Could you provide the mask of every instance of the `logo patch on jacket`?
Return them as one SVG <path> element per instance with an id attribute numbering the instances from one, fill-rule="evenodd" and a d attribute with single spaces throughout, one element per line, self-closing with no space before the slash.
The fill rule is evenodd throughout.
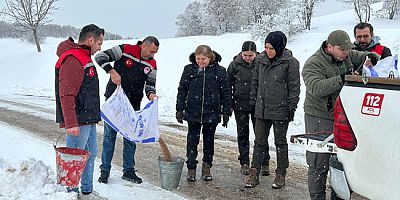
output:
<path id="1" fill-rule="evenodd" d="M 89 70 L 89 76 L 93 77 L 95 75 L 94 68 L 95 67 L 90 67 Z"/>
<path id="2" fill-rule="evenodd" d="M 145 67 L 144 69 L 144 73 L 147 74 L 151 71 L 149 67 Z"/>
<path id="3" fill-rule="evenodd" d="M 128 60 L 125 60 L 125 66 L 128 67 L 132 67 L 133 63 L 134 62 L 130 59 L 126 59 Z"/>

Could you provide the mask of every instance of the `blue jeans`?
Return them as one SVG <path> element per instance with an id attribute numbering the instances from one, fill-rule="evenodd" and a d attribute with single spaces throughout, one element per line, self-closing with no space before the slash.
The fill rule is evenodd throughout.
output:
<path id="1" fill-rule="evenodd" d="M 93 179 L 94 163 L 96 156 L 97 152 L 96 129 L 96 124 L 92 124 L 88 125 L 80 126 L 80 135 L 78 136 L 67 135 L 66 138 L 66 146 L 69 147 L 83 149 L 88 150 L 90 154 L 86 165 L 82 175 L 81 178 L 81 191 L 84 192 L 92 192 L 93 186 Z"/>
<path id="2" fill-rule="evenodd" d="M 111 167 L 111 163 L 113 156 L 114 151 L 117 132 L 110 126 L 106 123 L 104 123 L 104 136 L 103 140 L 102 159 L 102 163 L 100 166 L 100 170 L 110 172 Z M 135 143 L 124 138 L 123 141 L 123 172 L 133 171 L 134 170 L 135 162 L 134 157 L 136 149 L 136 145 Z"/>

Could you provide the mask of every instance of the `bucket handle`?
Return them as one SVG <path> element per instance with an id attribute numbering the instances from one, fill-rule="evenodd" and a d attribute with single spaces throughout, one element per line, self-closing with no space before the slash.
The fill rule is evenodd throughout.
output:
<path id="1" fill-rule="evenodd" d="M 61 140 L 59 139 L 67 133 L 63 131 L 62 135 L 61 133 L 60 135 L 55 142 L 54 144 L 53 142 L 53 146 L 55 150 L 56 149 L 58 141 Z"/>

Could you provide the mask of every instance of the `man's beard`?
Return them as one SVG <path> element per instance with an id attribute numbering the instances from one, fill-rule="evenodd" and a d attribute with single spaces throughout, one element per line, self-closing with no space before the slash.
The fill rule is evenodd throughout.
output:
<path id="1" fill-rule="evenodd" d="M 358 45 L 361 50 L 365 50 L 368 46 L 370 44 L 368 44 L 364 42 L 360 43 Z"/>

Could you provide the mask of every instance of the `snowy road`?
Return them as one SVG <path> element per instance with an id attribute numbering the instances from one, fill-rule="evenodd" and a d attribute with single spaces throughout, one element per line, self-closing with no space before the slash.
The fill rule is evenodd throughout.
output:
<path id="1" fill-rule="evenodd" d="M 239 172 L 240 167 L 237 160 L 237 150 L 234 138 L 228 136 L 218 135 L 216 140 L 214 165 L 212 169 L 213 178 L 213 182 L 204 182 L 199 180 L 194 183 L 187 183 L 185 179 L 186 171 L 185 166 L 182 176 L 179 189 L 173 193 L 191 199 L 308 199 L 307 184 L 306 176 L 307 172 L 305 167 L 291 164 L 288 171 L 286 186 L 280 190 L 273 190 L 270 185 L 272 184 L 274 176 L 261 177 L 260 181 L 260 185 L 255 188 L 249 189 L 244 188 L 244 177 Z M 36 137 L 51 144 L 61 132 L 60 130 L 51 118 L 53 111 L 36 105 L 29 105 L 19 102 L 11 102 L 0 98 L 0 120 L 13 126 L 21 128 L 31 133 Z M 159 169 L 157 159 L 161 154 L 158 144 L 138 144 L 136 155 L 136 168 L 138 171 L 138 175 L 144 179 L 144 183 L 159 186 Z M 186 138 L 185 135 L 185 127 L 169 125 L 162 125 L 161 130 L 162 136 L 168 145 L 172 154 L 176 156 L 185 157 Z M 122 159 L 122 141 L 120 136 L 117 144 L 113 162 L 116 170 L 111 173 L 110 183 L 116 183 L 121 182 L 119 176 Z M 99 152 L 101 152 L 102 127 L 98 126 L 98 138 Z M 112 185 L 96 184 L 95 189 L 101 187 L 101 190 L 107 189 L 111 191 Z M 275 169 L 275 162 L 271 162 L 271 169 Z M 201 174 L 201 169 L 198 167 L 197 174 Z M 133 185 L 134 189 L 142 186 Z M 203 151 L 200 147 L 199 152 Z M 201 158 L 201 152 L 198 157 Z M 357 197 L 355 199 L 361 199 Z"/>

